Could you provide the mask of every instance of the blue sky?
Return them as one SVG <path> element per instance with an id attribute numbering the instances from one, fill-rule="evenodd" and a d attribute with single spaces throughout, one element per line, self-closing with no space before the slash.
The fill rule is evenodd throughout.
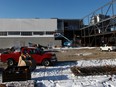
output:
<path id="1" fill-rule="evenodd" d="M 66 18 L 73 19 L 78 18 L 76 19 L 82 18 L 98 8 L 104 5 L 110 1 L 112 0 L 0 0 L 0 18 Z"/>

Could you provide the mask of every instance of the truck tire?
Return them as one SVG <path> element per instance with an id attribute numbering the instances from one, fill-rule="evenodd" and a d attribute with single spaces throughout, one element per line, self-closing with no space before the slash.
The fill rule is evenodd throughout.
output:
<path id="1" fill-rule="evenodd" d="M 111 52 L 111 49 L 108 49 L 108 52 Z"/>
<path id="2" fill-rule="evenodd" d="M 100 51 L 103 52 L 103 51 L 100 47 Z"/>
<path id="3" fill-rule="evenodd" d="M 45 59 L 42 61 L 42 65 L 45 66 L 50 66 L 51 64 L 49 60 Z"/>
<path id="4" fill-rule="evenodd" d="M 8 67 L 9 66 L 13 66 L 15 63 L 16 62 L 12 59 L 8 59 L 7 62 Z"/>

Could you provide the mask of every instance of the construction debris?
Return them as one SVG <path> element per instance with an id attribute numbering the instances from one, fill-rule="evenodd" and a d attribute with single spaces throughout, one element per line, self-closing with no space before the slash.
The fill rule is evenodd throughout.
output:
<path id="1" fill-rule="evenodd" d="M 108 65 L 104 65 L 106 66 L 96 66 L 82 67 L 75 67 L 77 66 L 71 67 L 71 70 L 75 76 L 82 76 L 95 75 L 111 75 L 116 74 L 116 66 Z"/>

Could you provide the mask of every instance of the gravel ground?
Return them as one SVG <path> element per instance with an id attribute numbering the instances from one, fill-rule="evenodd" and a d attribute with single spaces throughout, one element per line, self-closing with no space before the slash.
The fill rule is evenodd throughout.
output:
<path id="1" fill-rule="evenodd" d="M 85 59 L 83 60 L 97 59 L 107 59 L 116 58 L 116 51 L 108 52 L 107 51 L 101 52 L 98 47 L 97 48 L 87 49 L 89 48 L 79 49 L 71 49 L 67 50 L 69 49 L 63 50 L 58 51 L 60 52 L 56 52 L 56 54 L 59 62 L 60 61 L 74 61 L 81 60 Z"/>

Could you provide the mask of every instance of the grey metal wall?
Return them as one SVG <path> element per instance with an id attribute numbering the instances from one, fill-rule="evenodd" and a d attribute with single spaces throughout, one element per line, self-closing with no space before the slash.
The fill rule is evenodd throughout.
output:
<path id="1" fill-rule="evenodd" d="M 29 42 L 34 43 L 36 43 L 47 46 L 50 45 L 56 45 L 61 46 L 61 41 L 59 40 L 54 40 L 54 37 L 17 37 L 13 38 L 13 37 L 8 38 L 6 37 L 7 38 L 3 37 L 5 38 L 0 38 L 0 48 L 6 48 L 14 46 L 27 46 Z"/>
<path id="2" fill-rule="evenodd" d="M 0 31 L 53 31 L 57 30 L 57 19 L 0 19 Z"/>

